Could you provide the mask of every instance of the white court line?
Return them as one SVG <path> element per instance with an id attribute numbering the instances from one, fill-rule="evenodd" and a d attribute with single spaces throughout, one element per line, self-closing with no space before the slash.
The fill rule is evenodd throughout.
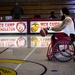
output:
<path id="1" fill-rule="evenodd" d="M 24 59 L 22 60 L 26 60 L 36 49 L 36 46 Z M 22 64 L 22 63 L 18 65 L 14 70 L 17 70 Z"/>

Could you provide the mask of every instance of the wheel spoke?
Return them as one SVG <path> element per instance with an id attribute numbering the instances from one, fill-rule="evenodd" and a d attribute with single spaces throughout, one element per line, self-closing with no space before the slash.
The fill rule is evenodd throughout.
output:
<path id="1" fill-rule="evenodd" d="M 53 49 L 55 53 L 54 54 L 55 58 L 60 61 L 65 62 L 71 60 L 74 52 L 74 47 L 72 43 L 73 42 L 71 42 L 68 40 L 59 40 L 61 41 L 57 41 L 54 46 Z"/>

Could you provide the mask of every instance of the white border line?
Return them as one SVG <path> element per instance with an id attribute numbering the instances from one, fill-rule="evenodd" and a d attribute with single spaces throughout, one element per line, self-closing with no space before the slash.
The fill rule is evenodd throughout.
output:
<path id="1" fill-rule="evenodd" d="M 24 59 L 22 60 L 26 60 L 36 49 L 36 46 Z M 22 64 L 22 63 L 18 65 L 14 70 L 17 70 Z"/>

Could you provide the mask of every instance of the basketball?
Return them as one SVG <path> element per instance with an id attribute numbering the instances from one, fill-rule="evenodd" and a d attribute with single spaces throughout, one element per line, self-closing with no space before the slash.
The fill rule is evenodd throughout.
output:
<path id="1" fill-rule="evenodd" d="M 49 33 L 48 32 L 46 28 L 44 28 L 40 30 L 40 35 L 44 37 L 45 36 Z"/>

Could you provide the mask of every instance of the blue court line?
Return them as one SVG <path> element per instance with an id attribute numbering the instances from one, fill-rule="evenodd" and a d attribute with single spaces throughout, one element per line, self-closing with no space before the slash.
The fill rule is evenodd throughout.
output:
<path id="1" fill-rule="evenodd" d="M 59 70 L 51 70 L 51 72 L 57 72 Z"/>

